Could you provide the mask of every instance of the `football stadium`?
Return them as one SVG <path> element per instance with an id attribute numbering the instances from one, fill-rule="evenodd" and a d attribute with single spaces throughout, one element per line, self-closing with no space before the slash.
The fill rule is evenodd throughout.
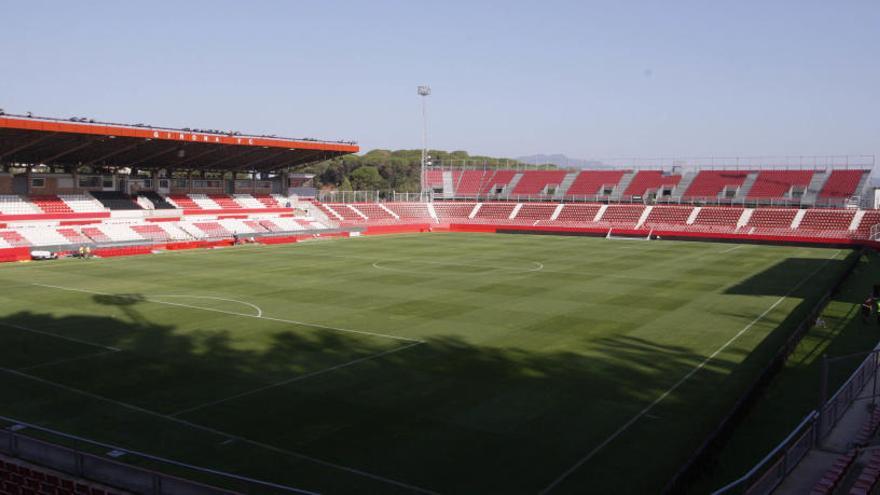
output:
<path id="1" fill-rule="evenodd" d="M 423 194 L 345 202 L 323 202 L 297 166 L 359 151 L 355 144 L 5 115 L 0 116 L 0 153 L 7 167 L 0 177 L 2 299 L 4 422 L 0 451 L 67 474 L 49 475 L 9 460 L 6 485 L 22 479 L 66 493 L 80 493 L 80 478 L 141 493 L 644 493 L 695 487 L 715 442 L 722 441 L 779 368 L 847 284 L 866 285 L 854 273 L 877 269 L 873 255 L 880 219 L 868 186 L 872 157 L 846 157 L 847 163 L 641 168 L 602 170 L 425 167 Z M 814 413 L 753 472 L 735 487 L 753 494 L 780 480 L 778 462 L 792 463 L 823 440 L 858 392 L 821 405 L 834 411 Z M 876 355 L 835 369 L 831 385 L 839 387 L 853 370 L 859 384 L 875 375 Z M 839 321 L 859 325 L 855 300 Z M 629 476 L 633 458 L 645 457 L 637 476 Z M 809 401 L 820 394 L 816 381 L 805 385 Z"/>
<path id="2" fill-rule="evenodd" d="M 877 33 L 880 5 L 869 2 L 786 3 L 612 2 L 237 2 L 11 2 L 5 3 L 0 102 L 0 495 L 642 495 L 880 495 L 880 175 L 875 162 L 880 123 Z"/>

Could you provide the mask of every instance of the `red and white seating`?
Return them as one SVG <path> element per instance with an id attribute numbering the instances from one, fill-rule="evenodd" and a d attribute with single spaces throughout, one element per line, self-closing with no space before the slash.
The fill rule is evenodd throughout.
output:
<path id="1" fill-rule="evenodd" d="M 719 197 L 725 190 L 737 190 L 742 186 L 749 174 L 749 171 L 727 170 L 706 170 L 704 171 L 699 171 L 683 195 L 683 199 L 694 200 L 704 199 L 709 200 L 713 200 Z"/>
<path id="2" fill-rule="evenodd" d="M 502 223 L 506 223 L 517 204 L 515 203 L 483 203 L 473 220 L 474 222 L 485 223 L 491 223 L 495 222 Z"/>
<path id="3" fill-rule="evenodd" d="M 0 230 L 0 238 L 9 246 L 13 247 L 17 247 L 30 246 L 30 242 L 18 232 L 13 230 Z"/>
<path id="4" fill-rule="evenodd" d="M 7 495 L 119 495 L 119 492 L 88 482 L 83 482 L 71 477 L 27 463 L 16 461 L 8 461 L 0 460 L 0 494 Z"/>
<path id="5" fill-rule="evenodd" d="M 600 205 L 594 204 L 565 204 L 554 222 L 564 224 L 571 224 L 592 223 L 600 209 Z"/>
<path id="6" fill-rule="evenodd" d="M 693 207 L 671 206 L 666 207 L 653 207 L 643 224 L 643 228 L 652 229 L 675 230 L 685 230 L 688 226 L 686 223 L 690 216 L 694 208 Z"/>
<path id="7" fill-rule="evenodd" d="M 650 192 L 666 187 L 673 187 L 677 185 L 682 177 L 679 175 L 666 174 L 665 172 L 657 170 L 639 170 L 636 174 L 623 194 L 626 196 L 643 196 Z"/>
<path id="8" fill-rule="evenodd" d="M 702 207 L 695 218 L 689 230 L 701 232 L 734 232 L 745 209 L 734 207 Z"/>
<path id="9" fill-rule="evenodd" d="M 462 196 L 467 197 L 480 195 L 488 176 L 492 172 L 485 170 L 465 170 L 457 173 L 458 178 L 454 174 L 453 179 L 456 184 L 456 196 Z"/>
<path id="10" fill-rule="evenodd" d="M 187 195 L 183 194 L 173 194 L 166 196 L 166 200 L 177 208 L 182 209 L 201 209 L 201 207 Z"/>
<path id="11" fill-rule="evenodd" d="M 402 220 L 415 220 L 432 221 L 432 219 L 426 203 L 386 203 L 385 206 L 396 214 Z"/>
<path id="12" fill-rule="evenodd" d="M 482 195 L 495 195 L 499 189 L 506 189 L 508 185 L 516 175 L 518 172 L 511 170 L 494 170 L 489 173 L 485 179 L 481 192 Z M 511 191 L 503 191 L 508 193 Z"/>
<path id="13" fill-rule="evenodd" d="M 624 170 L 592 171 L 585 170 L 578 173 L 575 179 L 565 193 L 565 197 L 586 197 L 603 196 L 604 189 L 616 190 L 621 180 L 625 174 L 629 172 Z"/>
<path id="14" fill-rule="evenodd" d="M 43 211 L 31 202 L 26 201 L 21 197 L 17 195 L 0 195 L 0 214 L 7 215 L 31 215 L 44 213 Z"/>
<path id="15" fill-rule="evenodd" d="M 746 198 L 760 200 L 778 200 L 793 199 L 791 194 L 794 189 L 800 189 L 805 191 L 811 180 L 813 175 L 813 170 L 768 170 L 759 172 L 755 181 L 748 193 Z"/>
<path id="16" fill-rule="evenodd" d="M 515 216 L 515 221 L 528 223 L 545 222 L 549 222 L 553 214 L 559 205 L 557 204 L 540 204 L 524 203 Z"/>
<path id="17" fill-rule="evenodd" d="M 548 186 L 559 186 L 565 177 L 567 172 L 563 170 L 533 170 L 531 171 L 524 171 L 519 181 L 510 193 L 514 195 L 544 195 Z"/>
<path id="18" fill-rule="evenodd" d="M 634 228 L 639 220 L 645 208 L 645 205 L 609 205 L 604 212 L 598 222 L 604 226 L 630 228 Z"/>
<path id="19" fill-rule="evenodd" d="M 870 170 L 860 170 L 838 169 L 832 171 L 819 193 L 818 197 L 825 200 L 834 199 L 842 200 L 858 194 L 857 188 L 866 174 L 870 173 Z"/>
<path id="20" fill-rule="evenodd" d="M 376 203 L 359 203 L 351 205 L 366 216 L 369 223 L 387 223 L 396 221 L 397 219 L 380 205 Z"/>
<path id="21" fill-rule="evenodd" d="M 42 195 L 40 196 L 33 196 L 29 197 L 30 201 L 41 210 L 46 213 L 53 214 L 61 214 L 72 213 L 75 211 L 60 198 L 54 195 Z"/>
<path id="22" fill-rule="evenodd" d="M 18 232 L 28 240 L 31 245 L 36 246 L 54 246 L 67 244 L 68 242 L 67 238 L 55 229 L 36 226 L 30 226 L 17 229 Z"/>
<path id="23" fill-rule="evenodd" d="M 838 209 L 834 210 L 830 209 L 808 209 L 797 228 L 798 231 L 811 231 L 810 236 L 838 238 L 845 238 L 849 236 L 849 227 L 853 220 L 856 210 Z"/>
<path id="24" fill-rule="evenodd" d="M 68 243 L 75 244 L 83 244 L 92 242 L 90 239 L 78 231 L 72 228 L 58 228 L 57 231 L 60 234 L 66 239 Z"/>
<path id="25" fill-rule="evenodd" d="M 438 219 L 448 221 L 461 221 L 468 220 L 469 216 L 477 203 L 447 202 L 435 202 L 433 206 L 438 218 Z"/>
<path id="26" fill-rule="evenodd" d="M 748 222 L 741 231 L 750 234 L 781 235 L 789 235 L 792 233 L 791 226 L 799 210 L 792 208 L 755 208 Z"/>
<path id="27" fill-rule="evenodd" d="M 57 196 L 73 211 L 79 213 L 92 213 L 105 211 L 106 209 L 102 203 L 90 195 L 86 194 L 62 194 Z"/>
<path id="28" fill-rule="evenodd" d="M 224 194 L 208 194 L 206 199 L 208 199 L 217 205 L 222 209 L 240 209 L 243 207 L 236 200 L 229 196 Z"/>
<path id="29" fill-rule="evenodd" d="M 267 208 L 267 205 L 253 196 L 249 194 L 235 194 L 233 197 L 235 202 L 243 208 L 252 209 L 256 209 Z"/>

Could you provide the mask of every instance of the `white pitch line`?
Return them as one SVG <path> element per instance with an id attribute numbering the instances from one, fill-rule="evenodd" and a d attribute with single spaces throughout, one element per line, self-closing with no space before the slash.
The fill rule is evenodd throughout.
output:
<path id="1" fill-rule="evenodd" d="M 236 303 L 248 306 L 257 311 L 256 317 L 261 317 L 263 313 L 262 309 L 257 305 L 247 302 L 239 300 L 219 297 L 211 296 L 205 296 L 174 294 L 162 294 L 158 295 L 152 295 L 147 297 L 160 298 L 187 298 L 196 299 L 213 300 Z"/>
<path id="2" fill-rule="evenodd" d="M 191 428 L 242 442 L 276 452 L 309 461 L 323 466 L 337 469 L 357 475 L 429 495 L 440 495 L 436 492 L 354 468 L 316 458 L 297 452 L 288 450 L 268 444 L 225 432 L 220 430 L 188 421 L 172 416 L 147 409 L 131 404 L 119 401 L 90 392 L 65 385 L 19 371 L 0 367 L 0 371 L 64 390 L 100 401 L 112 404 L 144 414 L 177 423 Z"/>
<path id="3" fill-rule="evenodd" d="M 720 251 L 721 255 L 722 254 L 728 253 L 741 248 L 746 246 L 742 244 Z"/>
<path id="4" fill-rule="evenodd" d="M 259 319 L 326 330 L 385 338 L 401 341 L 421 343 L 425 341 L 400 336 L 360 330 L 350 329 L 300 321 L 265 316 L 261 316 L 224 310 L 158 300 L 154 299 L 144 298 L 139 301 L 165 305 L 199 310 L 234 316 Z M 122 294 L 114 294 L 97 291 L 53 285 L 46 284 L 34 283 L 34 286 L 81 293 L 114 297 L 118 297 Z"/>
<path id="5" fill-rule="evenodd" d="M 97 353 L 93 353 L 69 358 L 57 360 L 20 368 L 18 368 L 18 371 L 26 371 L 63 364 L 65 364 L 76 361 L 98 357 L 122 351 L 117 350 L 108 350 Z"/>
<path id="6" fill-rule="evenodd" d="M 19 325 L 6 322 L 0 322 L 0 326 L 3 326 L 37 334 L 53 337 L 64 340 L 94 347 L 102 348 L 107 350 L 116 352 L 121 350 L 121 349 L 75 338 L 66 336 L 44 331 L 37 330 Z"/>
<path id="7" fill-rule="evenodd" d="M 286 385 L 351 366 L 367 361 L 380 358 L 388 355 L 403 351 L 415 346 L 423 344 L 423 342 L 416 342 L 405 346 L 362 357 L 351 361 L 291 378 L 231 396 L 201 404 L 169 414 L 175 417 L 216 405 L 237 399 L 255 394 L 274 388 Z"/>
<path id="8" fill-rule="evenodd" d="M 538 494 L 543 495 L 548 493 L 628 429 L 694 375 L 701 370 L 711 361 L 768 314 L 817 273 L 826 267 L 830 261 L 834 260 L 841 251 L 839 249 L 834 255 L 794 286 L 784 295 L 775 301 L 772 305 L 750 322 L 720 347 L 702 361 L 695 367 L 620 427 L 602 442 L 585 455 L 542 490 Z"/>

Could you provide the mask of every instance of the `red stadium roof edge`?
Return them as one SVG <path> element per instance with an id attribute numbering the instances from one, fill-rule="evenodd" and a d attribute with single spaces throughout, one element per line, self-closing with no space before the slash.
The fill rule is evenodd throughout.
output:
<path id="1" fill-rule="evenodd" d="M 87 121 L 73 118 L 68 120 L 5 114 L 0 113 L 0 160 L 9 163 L 64 165 L 76 166 L 85 165 L 137 166 L 149 168 L 165 167 L 228 170 L 269 170 L 305 164 L 359 151 L 359 146 L 353 142 L 296 139 L 208 130 L 184 129 Z"/>
<path id="2" fill-rule="evenodd" d="M 359 151 L 359 146 L 352 142 L 309 140 L 212 132 L 205 132 L 183 129 L 95 122 L 76 122 L 68 120 L 10 115 L 0 115 L 0 128 L 96 135 L 119 137 L 129 137 L 226 144 L 231 145 L 260 146 L 278 148 L 291 148 L 333 151 L 352 153 Z"/>

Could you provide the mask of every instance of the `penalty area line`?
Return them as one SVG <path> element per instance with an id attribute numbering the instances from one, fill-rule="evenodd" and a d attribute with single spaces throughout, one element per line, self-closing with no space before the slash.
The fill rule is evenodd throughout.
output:
<path id="1" fill-rule="evenodd" d="M 598 445 L 590 451 L 539 492 L 539 495 L 544 495 L 550 492 L 562 482 L 591 459 L 639 420 L 650 413 L 652 409 L 665 399 L 743 335 L 805 283 L 822 270 L 839 255 L 842 250 L 838 250 L 818 268 L 809 274 L 778 299 L 768 308 L 745 326 L 710 355 L 705 358 L 695 367 L 676 382 Z"/>
<path id="2" fill-rule="evenodd" d="M 246 318 L 261 319 L 276 322 L 344 333 L 350 333 L 390 339 L 407 342 L 419 343 L 423 343 L 423 340 L 416 339 L 394 335 L 358 330 L 300 321 L 231 311 L 159 300 L 145 297 L 139 301 L 164 305 L 198 310 Z M 117 297 L 122 294 L 114 294 L 91 290 L 37 283 L 33 283 L 34 286 L 81 293 L 113 297 Z"/>

